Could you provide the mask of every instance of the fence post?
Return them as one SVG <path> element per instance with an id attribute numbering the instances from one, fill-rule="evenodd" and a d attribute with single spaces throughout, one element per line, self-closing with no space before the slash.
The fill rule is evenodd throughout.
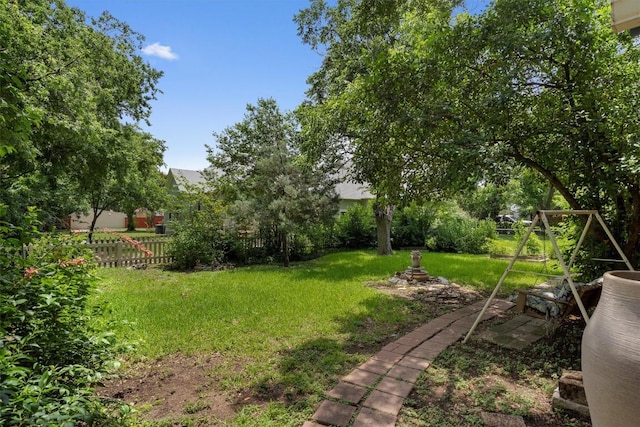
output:
<path id="1" fill-rule="evenodd" d="M 121 241 L 117 241 L 116 244 L 116 257 L 115 266 L 117 267 L 122 265 L 122 243 Z"/>

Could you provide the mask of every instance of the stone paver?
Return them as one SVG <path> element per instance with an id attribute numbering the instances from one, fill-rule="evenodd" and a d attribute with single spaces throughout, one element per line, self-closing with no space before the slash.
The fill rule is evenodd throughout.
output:
<path id="1" fill-rule="evenodd" d="M 358 403 L 363 398 L 367 391 L 367 389 L 363 387 L 345 382 L 339 382 L 334 388 L 327 393 L 327 395 L 334 398 L 339 400 L 343 400 L 354 403 Z"/>
<path id="2" fill-rule="evenodd" d="M 413 383 L 403 381 L 388 377 L 383 377 L 380 383 L 376 386 L 376 390 L 391 394 L 405 398 L 409 395 L 413 387 Z"/>
<path id="3" fill-rule="evenodd" d="M 496 413 L 482 412 L 481 414 L 481 418 L 487 427 L 526 427 L 523 418 L 520 416 L 516 416 Z"/>
<path id="4" fill-rule="evenodd" d="M 404 355 L 405 354 L 406 354 L 414 348 L 414 346 L 410 345 L 403 345 L 401 344 L 397 346 L 392 350 L 390 350 L 391 352 Z"/>
<path id="5" fill-rule="evenodd" d="M 380 351 L 375 356 L 374 354 L 373 359 L 391 363 L 394 364 L 400 360 L 403 356 L 400 354 L 392 352 L 384 351 Z"/>
<path id="6" fill-rule="evenodd" d="M 387 374 L 388 377 L 397 379 L 412 383 L 416 382 L 419 376 L 423 371 L 418 369 L 414 369 L 400 365 L 396 365 L 395 367 L 390 370 Z"/>
<path id="7" fill-rule="evenodd" d="M 370 360 L 361 365 L 358 369 L 370 372 L 380 374 L 384 374 L 395 365 L 393 364 L 395 363 L 383 361 L 375 359 L 370 359 Z"/>
<path id="8" fill-rule="evenodd" d="M 321 425 L 347 426 L 355 415 L 353 427 L 375 426 L 380 427 L 391 427 L 395 425 L 396 419 L 404 400 L 410 393 L 419 376 L 442 351 L 463 337 L 473 325 L 486 301 L 480 301 L 471 305 L 434 319 L 402 337 L 386 345 L 368 361 L 364 363 L 347 375 L 331 390 L 327 393 L 327 397 L 338 401 L 326 400 L 322 402 L 310 420 L 304 423 L 302 427 L 313 427 Z M 516 324 L 504 326 L 495 331 L 484 331 L 482 337 L 521 349 L 536 337 L 540 337 L 540 329 L 547 323 L 540 323 L 537 318 L 527 322 L 520 319 Z M 486 311 L 483 320 L 491 318 L 515 305 L 509 301 L 495 300 Z M 495 414 L 488 414 L 487 420 L 491 419 Z M 518 422 L 510 418 L 509 422 Z M 349 401 L 352 405 L 343 403 Z"/>
<path id="9" fill-rule="evenodd" d="M 352 416 L 356 410 L 355 406 L 346 405 L 341 403 L 325 400 L 321 404 L 314 414 L 312 418 L 322 424 L 338 426 L 348 426 Z"/>
<path id="10" fill-rule="evenodd" d="M 409 356 L 407 356 L 398 362 L 398 364 L 406 367 L 423 370 L 427 369 L 430 364 L 430 361 L 425 359 Z"/>
<path id="11" fill-rule="evenodd" d="M 373 385 L 382 375 L 358 369 L 356 369 L 348 375 L 343 378 L 343 381 L 366 387 Z"/>
<path id="12" fill-rule="evenodd" d="M 552 323 L 533 318 L 525 315 L 520 315 L 502 324 L 494 326 L 483 332 L 482 337 L 507 348 L 521 350 L 545 336 L 554 326 Z"/>
<path id="13" fill-rule="evenodd" d="M 442 351 L 448 347 L 448 345 L 443 345 L 439 343 L 433 346 L 426 345 L 426 343 L 411 351 L 408 355 L 409 356 L 421 358 L 430 361 L 435 359 Z"/>
<path id="14" fill-rule="evenodd" d="M 394 427 L 396 422 L 396 416 L 387 413 L 374 410 L 364 407 L 357 416 L 355 423 L 354 421 L 353 427 Z"/>
<path id="15" fill-rule="evenodd" d="M 399 396 L 394 395 L 376 390 L 373 390 L 363 404 L 363 406 L 391 414 L 397 416 L 402 406 L 404 398 Z"/>

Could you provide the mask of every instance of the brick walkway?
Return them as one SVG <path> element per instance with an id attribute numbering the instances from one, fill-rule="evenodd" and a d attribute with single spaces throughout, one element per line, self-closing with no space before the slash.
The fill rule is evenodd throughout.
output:
<path id="1" fill-rule="evenodd" d="M 310 427 L 328 425 L 361 427 L 366 426 L 393 427 L 404 400 L 410 393 L 417 378 L 441 352 L 466 334 L 473 324 L 486 301 L 484 300 L 439 317 L 423 325 L 401 338 L 384 346 L 379 353 L 344 377 L 333 389 L 326 393 L 327 399 L 322 402 L 310 420 L 304 423 L 302 427 Z M 487 320 L 510 308 L 515 304 L 502 300 L 494 300 L 485 313 L 482 320 Z"/>

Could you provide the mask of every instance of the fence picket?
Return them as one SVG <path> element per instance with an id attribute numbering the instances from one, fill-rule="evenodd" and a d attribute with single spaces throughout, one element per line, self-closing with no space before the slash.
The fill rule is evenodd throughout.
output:
<path id="1" fill-rule="evenodd" d="M 117 267 L 122 266 L 126 267 L 141 264 L 166 264 L 172 260 L 167 255 L 167 240 L 162 238 L 144 237 L 135 240 L 140 241 L 145 247 L 152 251 L 153 255 L 148 257 L 134 247 L 118 240 L 97 240 L 92 243 L 84 244 L 93 251 L 96 256 L 96 261 L 99 267 Z"/>

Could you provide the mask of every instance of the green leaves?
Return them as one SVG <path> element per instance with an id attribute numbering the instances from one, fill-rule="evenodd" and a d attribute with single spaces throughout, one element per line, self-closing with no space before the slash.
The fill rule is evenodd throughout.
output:
<path id="1" fill-rule="evenodd" d="M 149 118 L 151 100 L 155 99 L 157 82 L 162 74 L 146 64 L 138 53 L 142 37 L 107 14 L 90 24 L 82 12 L 60 1 L 48 2 L 37 0 L 28 2 L 0 1 L 0 90 L 0 184 L 4 190 L 0 195 L 0 199 L 12 207 L 10 213 L 16 221 L 26 205 L 38 205 L 49 218 L 43 218 L 51 222 L 72 212 L 86 209 L 89 197 L 77 197 L 90 179 L 76 173 L 84 168 L 110 163 L 115 152 L 114 134 L 122 137 L 122 118 L 138 121 Z"/>
<path id="2" fill-rule="evenodd" d="M 214 168 L 220 171 L 220 179 L 213 182 L 216 188 L 224 188 L 229 202 L 236 204 L 237 215 L 235 219 L 241 224 L 238 228 L 247 231 L 264 231 L 277 242 L 285 265 L 289 262 L 288 236 L 310 223 L 322 223 L 328 221 L 337 209 L 337 201 L 332 180 L 318 164 L 306 161 L 300 154 L 300 138 L 297 121 L 291 113 L 281 113 L 274 99 L 259 99 L 257 105 L 248 105 L 244 120 L 216 135 L 217 144 L 215 148 L 208 147 L 209 160 Z"/>
<path id="3" fill-rule="evenodd" d="M 116 340 L 112 333 L 97 328 L 91 316 L 99 313 L 95 308 L 89 306 L 88 299 L 94 288 L 93 266 L 89 263 L 91 252 L 73 243 L 71 236 L 32 236 L 28 220 L 25 226 L 0 226 L 0 364 L 0 425 L 45 425 L 49 426 L 76 425 L 80 422 L 90 423 L 101 418 L 107 426 L 111 417 L 93 393 L 94 384 L 106 374 L 111 365 L 107 362 L 113 359 Z M 119 419 L 112 425 L 120 425 L 123 420 Z M 33 242 L 27 247 L 23 247 L 23 242 Z"/>
<path id="4" fill-rule="evenodd" d="M 420 198 L 437 198 L 475 187 L 476 182 L 526 168 L 554 187 L 573 209 L 595 208 L 605 213 L 620 235 L 616 238 L 628 242 L 626 252 L 637 250 L 640 231 L 640 180 L 635 172 L 640 122 L 637 94 L 640 89 L 640 47 L 628 34 L 615 35 L 610 28 L 609 3 L 603 0 L 495 0 L 482 13 L 453 15 L 454 2 L 374 2 L 354 0 L 339 2 L 334 8 L 316 0 L 296 17 L 304 41 L 326 53 L 321 70 L 310 77 L 309 100 L 299 111 L 310 154 L 334 161 L 334 153 L 346 154 L 353 162 L 358 180 L 371 183 L 375 193 L 397 203 Z"/>

